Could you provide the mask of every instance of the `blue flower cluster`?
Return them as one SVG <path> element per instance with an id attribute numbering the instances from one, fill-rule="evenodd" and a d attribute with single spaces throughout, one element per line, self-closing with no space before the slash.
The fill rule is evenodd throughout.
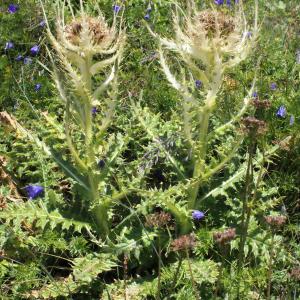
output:
<path id="1" fill-rule="evenodd" d="M 214 3 L 217 5 L 222 5 L 226 3 L 226 5 L 230 6 L 232 1 L 230 0 L 214 0 Z M 234 4 L 238 4 L 239 2 L 239 0 L 235 0 L 234 3 Z"/>
<path id="2" fill-rule="evenodd" d="M 31 56 L 36 56 L 39 54 L 40 50 L 40 46 L 36 44 L 32 46 L 29 50 L 30 55 L 25 57 L 21 54 L 20 53 L 15 57 L 15 61 L 19 62 L 22 61 L 26 65 L 28 65 L 32 63 L 32 58 L 30 57 Z M 9 14 L 13 14 L 17 13 L 20 7 L 16 4 L 9 4 L 8 7 L 7 11 Z M 7 52 L 15 48 L 15 44 L 11 41 L 9 41 L 5 43 L 4 48 L 5 52 Z M 43 86 L 39 83 L 38 83 L 34 85 L 34 89 L 37 93 L 41 88 Z M 44 27 L 46 24 L 45 20 L 42 20 L 39 24 L 40 27 Z"/>
<path id="3" fill-rule="evenodd" d="M 285 106 L 284 105 L 280 105 L 276 112 L 276 116 L 281 119 L 284 119 L 287 115 L 287 110 Z M 276 83 L 274 82 L 273 81 L 270 85 L 270 90 L 272 91 L 276 91 L 278 87 Z M 290 116 L 289 123 L 291 125 L 293 125 L 295 122 L 295 117 L 292 113 Z M 253 98 L 258 99 L 259 99 L 259 97 L 257 91 L 254 91 L 252 95 Z"/>
<path id="4" fill-rule="evenodd" d="M 150 2 L 146 10 L 146 16 L 145 14 L 144 19 L 148 21 L 149 19 L 150 21 L 150 14 L 152 11 L 151 3 Z"/>

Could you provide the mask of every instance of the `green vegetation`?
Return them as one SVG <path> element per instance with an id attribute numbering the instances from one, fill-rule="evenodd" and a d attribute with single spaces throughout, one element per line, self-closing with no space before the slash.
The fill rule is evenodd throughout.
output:
<path id="1" fill-rule="evenodd" d="M 210 0 L 202 1 L 134 0 L 120 1 L 30 0 L 13 2 L 4 0 L 0 6 L 0 280 L 0 299 L 132 299 L 300 299 L 300 233 L 299 229 L 300 111 L 300 66 L 299 21 L 300 5 L 297 1 L 261 0 L 228 1 Z"/>

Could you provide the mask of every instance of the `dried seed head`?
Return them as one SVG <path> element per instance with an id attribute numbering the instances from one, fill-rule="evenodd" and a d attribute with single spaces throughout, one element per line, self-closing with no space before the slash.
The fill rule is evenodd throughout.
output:
<path id="1" fill-rule="evenodd" d="M 251 116 L 249 116 L 242 119 L 242 128 L 245 133 L 250 134 L 255 134 L 259 135 L 263 134 L 267 131 L 267 127 L 266 122 L 263 121 Z"/>
<path id="2" fill-rule="evenodd" d="M 165 226 L 171 219 L 171 215 L 168 213 L 166 213 L 162 211 L 160 212 L 156 212 L 158 213 L 151 214 L 146 217 L 146 226 L 151 227 L 159 228 L 160 227 Z"/>
<path id="3" fill-rule="evenodd" d="M 235 27 L 235 22 L 233 18 L 225 13 L 220 11 L 208 10 L 203 11 L 199 12 L 194 16 L 193 20 L 192 35 L 196 37 L 199 32 L 205 32 L 206 37 L 227 36 L 234 31 Z"/>
<path id="4" fill-rule="evenodd" d="M 265 220 L 267 224 L 268 223 L 270 226 L 274 226 L 278 227 L 281 226 L 285 224 L 287 219 L 286 216 L 278 215 L 280 216 L 265 216 Z"/>
<path id="5" fill-rule="evenodd" d="M 71 21 L 70 23 L 65 26 L 64 31 L 67 40 L 71 42 L 74 45 L 79 46 L 82 42 L 83 38 L 82 34 L 83 32 L 83 28 L 86 26 L 88 30 L 88 33 L 93 43 L 99 45 L 106 44 L 108 40 L 110 40 L 111 31 L 103 19 L 96 18 L 90 17 L 81 17 Z"/>
<path id="6" fill-rule="evenodd" d="M 233 90 L 238 86 L 238 82 L 234 79 L 228 76 L 225 76 L 224 79 L 224 81 L 226 85 L 229 90 Z"/>
<path id="7" fill-rule="evenodd" d="M 221 232 L 216 232 L 213 234 L 213 238 L 218 244 L 222 244 L 222 245 L 229 242 L 235 238 L 236 236 L 236 230 L 235 228 L 231 228 Z"/>
<path id="8" fill-rule="evenodd" d="M 251 104 L 257 109 L 269 109 L 271 106 L 271 102 L 268 100 L 261 100 L 257 97 L 254 97 L 252 100 Z"/>
<path id="9" fill-rule="evenodd" d="M 283 140 L 275 140 L 271 143 L 279 145 L 280 149 L 287 151 L 290 151 L 291 149 L 291 136 L 288 137 Z"/>
<path id="10" fill-rule="evenodd" d="M 194 234 L 186 234 L 188 235 L 183 235 L 176 239 L 172 242 L 171 247 L 173 251 L 177 251 L 191 249 L 195 247 L 196 242 Z"/>
<path id="11" fill-rule="evenodd" d="M 297 268 L 293 268 L 290 273 L 290 277 L 298 281 L 300 281 L 300 267 L 295 267 Z"/>

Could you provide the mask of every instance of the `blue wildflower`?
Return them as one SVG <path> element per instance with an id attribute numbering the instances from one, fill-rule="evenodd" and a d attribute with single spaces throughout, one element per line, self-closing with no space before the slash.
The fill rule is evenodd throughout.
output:
<path id="1" fill-rule="evenodd" d="M 148 12 L 144 17 L 144 19 L 148 21 L 150 18 L 150 14 Z"/>
<path id="2" fill-rule="evenodd" d="M 37 93 L 41 88 L 42 86 L 40 83 L 36 83 L 38 84 L 35 84 L 34 89 Z"/>
<path id="3" fill-rule="evenodd" d="M 93 116 L 96 116 L 97 112 L 98 112 L 97 107 L 93 107 L 91 111 Z"/>
<path id="4" fill-rule="evenodd" d="M 271 83 L 270 88 L 273 92 L 274 91 L 277 89 L 277 84 L 275 83 Z"/>
<path id="5" fill-rule="evenodd" d="M 38 54 L 40 50 L 40 47 L 38 45 L 34 45 L 30 50 L 30 53 L 34 56 Z"/>
<path id="6" fill-rule="evenodd" d="M 116 13 L 118 13 L 120 11 L 121 7 L 118 5 L 114 5 L 113 7 L 113 11 Z"/>
<path id="7" fill-rule="evenodd" d="M 202 211 L 196 210 L 195 209 L 192 213 L 192 217 L 193 219 L 198 221 L 204 218 L 205 216 L 205 215 Z"/>
<path id="8" fill-rule="evenodd" d="M 289 124 L 292 125 L 294 124 L 295 120 L 295 119 L 294 115 L 291 115 L 290 118 Z"/>
<path id="9" fill-rule="evenodd" d="M 195 85 L 197 89 L 200 89 L 202 85 L 202 81 L 200 80 L 195 80 Z"/>
<path id="10" fill-rule="evenodd" d="M 254 91 L 252 95 L 253 98 L 258 98 L 258 94 L 257 91 Z"/>
<path id="11" fill-rule="evenodd" d="M 226 3 L 229 7 L 231 4 L 231 0 L 226 0 Z"/>
<path id="12" fill-rule="evenodd" d="M 296 52 L 296 63 L 299 64 L 300 64 L 300 49 L 297 49 Z"/>
<path id="13" fill-rule="evenodd" d="M 9 4 L 8 9 L 8 13 L 12 14 L 16 13 L 19 9 L 19 6 L 15 4 Z"/>
<path id="14" fill-rule="evenodd" d="M 25 57 L 24 60 L 24 64 L 27 64 L 25 65 L 30 64 L 32 63 L 32 59 L 29 57 Z"/>
<path id="15" fill-rule="evenodd" d="M 223 5 L 224 4 L 224 0 L 216 0 L 213 2 L 217 5 Z"/>
<path id="16" fill-rule="evenodd" d="M 148 13 L 150 13 L 152 11 L 152 7 L 149 5 L 146 11 Z"/>
<path id="17" fill-rule="evenodd" d="M 13 42 L 9 41 L 10 42 L 6 42 L 4 50 L 8 50 L 14 48 L 14 46 Z"/>
<path id="18" fill-rule="evenodd" d="M 276 116 L 280 118 L 284 118 L 285 117 L 287 112 L 285 106 L 283 105 L 281 105 L 277 111 Z"/>
<path id="19" fill-rule="evenodd" d="M 23 58 L 24 57 L 20 54 L 19 53 L 15 59 L 17 61 L 21 61 Z"/>
<path id="20" fill-rule="evenodd" d="M 25 189 L 29 198 L 29 199 L 33 199 L 38 197 L 39 196 L 44 192 L 44 188 L 42 186 L 36 185 L 29 185 L 25 187 Z"/>
<path id="21" fill-rule="evenodd" d="M 105 162 L 102 158 L 98 163 L 98 167 L 101 169 L 104 168 L 105 164 Z"/>
<path id="22" fill-rule="evenodd" d="M 45 20 L 42 20 L 39 24 L 40 27 L 44 27 L 46 24 Z"/>
<path id="23" fill-rule="evenodd" d="M 251 38 L 253 34 L 251 33 L 253 32 L 248 31 L 247 33 L 246 31 L 246 36 L 247 38 Z"/>

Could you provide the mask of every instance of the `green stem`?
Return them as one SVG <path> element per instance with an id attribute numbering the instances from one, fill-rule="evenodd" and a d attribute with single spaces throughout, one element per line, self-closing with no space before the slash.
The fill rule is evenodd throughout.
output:
<path id="1" fill-rule="evenodd" d="M 193 179 L 197 178 L 201 179 L 200 178 L 204 171 L 205 160 L 207 147 L 207 142 L 208 128 L 209 122 L 210 112 L 208 108 L 207 108 L 203 110 L 202 114 L 201 114 L 203 119 L 201 125 L 200 130 L 199 145 L 199 149 L 197 154 L 196 152 L 196 159 L 194 167 L 193 175 Z M 200 180 L 198 180 L 195 184 L 190 187 L 189 194 L 188 209 L 194 209 L 196 204 L 196 201 L 200 185 Z"/>
<path id="2" fill-rule="evenodd" d="M 178 274 L 181 266 L 182 264 L 182 257 L 180 254 L 179 259 L 178 265 L 177 267 L 174 275 L 173 282 L 173 288 L 175 291 L 177 280 Z"/>
<path id="3" fill-rule="evenodd" d="M 273 229 L 272 231 L 271 246 L 270 253 L 270 257 L 268 273 L 267 277 L 268 281 L 267 288 L 267 300 L 270 300 L 271 298 L 271 285 L 272 279 L 273 267 L 274 249 L 274 234 L 275 236 Z"/>
<path id="4" fill-rule="evenodd" d="M 109 203 L 105 202 L 99 202 L 98 187 L 98 182 L 94 172 L 93 173 L 93 168 L 95 164 L 95 155 L 94 151 L 93 138 L 92 109 L 92 104 L 89 98 L 85 99 L 84 108 L 85 140 L 86 156 L 86 160 L 88 172 L 88 178 L 91 192 L 90 193 L 90 200 L 91 204 L 95 206 L 93 210 L 93 214 L 95 218 L 96 224 L 99 230 L 102 237 L 106 237 L 109 231 L 108 219 L 108 215 Z M 82 79 L 84 83 L 84 87 L 87 91 L 87 95 L 92 95 L 92 76 L 90 72 L 90 68 L 92 64 L 92 56 L 87 54 L 84 64 L 81 67 Z"/>
<path id="5" fill-rule="evenodd" d="M 161 280 L 161 250 L 160 239 L 160 235 L 158 232 L 158 279 L 157 290 L 157 294 L 156 299 L 159 300 L 160 300 L 160 296 Z"/>
<path id="6" fill-rule="evenodd" d="M 247 232 L 246 223 L 247 216 L 249 215 L 248 198 L 249 194 L 249 190 L 251 183 L 251 171 L 252 167 L 253 151 L 253 147 L 251 144 L 249 147 L 249 156 L 247 166 L 246 176 L 245 189 L 243 201 L 242 213 L 241 222 L 241 233 L 239 247 L 238 268 L 238 273 L 239 275 L 244 261 L 244 247 L 245 245 Z"/>
<path id="7" fill-rule="evenodd" d="M 197 290 L 196 283 L 194 278 L 192 269 L 191 265 L 190 260 L 188 249 L 186 249 L 186 254 L 188 266 L 191 278 L 193 288 L 195 296 L 196 299 L 200 299 L 200 297 Z"/>

